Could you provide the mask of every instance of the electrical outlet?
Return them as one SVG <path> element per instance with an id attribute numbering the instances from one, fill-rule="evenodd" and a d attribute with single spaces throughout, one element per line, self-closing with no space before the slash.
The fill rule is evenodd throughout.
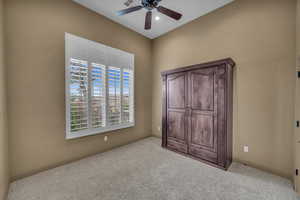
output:
<path id="1" fill-rule="evenodd" d="M 249 147 L 248 146 L 244 146 L 244 152 L 247 153 L 249 152 Z"/>
<path id="2" fill-rule="evenodd" d="M 158 131 L 161 131 L 161 127 L 159 125 L 157 128 Z"/>
<path id="3" fill-rule="evenodd" d="M 108 136 L 105 136 L 104 139 L 105 142 L 109 141 L 108 140 Z"/>

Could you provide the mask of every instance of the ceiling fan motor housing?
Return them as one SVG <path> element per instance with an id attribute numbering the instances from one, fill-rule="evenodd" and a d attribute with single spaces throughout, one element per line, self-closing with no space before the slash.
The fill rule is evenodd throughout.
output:
<path id="1" fill-rule="evenodd" d="M 159 3 L 161 0 L 142 0 L 142 4 L 146 9 L 151 10 L 157 7 Z"/>

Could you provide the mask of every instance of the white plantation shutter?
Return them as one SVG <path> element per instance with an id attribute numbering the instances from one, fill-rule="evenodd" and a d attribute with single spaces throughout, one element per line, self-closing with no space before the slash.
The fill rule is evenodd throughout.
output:
<path id="1" fill-rule="evenodd" d="M 133 71 L 128 69 L 124 69 L 123 72 L 122 80 L 123 82 L 122 87 L 123 85 L 122 94 L 122 122 L 124 123 L 129 122 L 133 122 Z"/>
<path id="2" fill-rule="evenodd" d="M 108 80 L 108 123 L 111 125 L 117 125 L 121 123 L 121 72 L 120 68 L 113 67 L 109 67 L 107 76 Z"/>
<path id="3" fill-rule="evenodd" d="M 71 117 L 70 121 L 71 131 L 75 132 L 78 131 L 83 130 L 88 128 L 88 65 L 86 61 L 77 60 L 75 59 L 71 59 L 70 62 L 70 84 L 69 82 L 70 88 L 69 87 L 70 93 L 70 101 Z"/>
<path id="4" fill-rule="evenodd" d="M 66 33 L 66 124 L 66 138 L 69 139 L 96 134 L 119 129 L 131 127 L 135 125 L 134 118 L 134 55 L 88 40 Z"/>
<path id="5" fill-rule="evenodd" d="M 106 121 L 106 92 L 105 72 L 105 66 L 99 64 L 93 63 L 92 62 L 91 77 L 91 115 L 92 127 L 94 128 L 105 127 Z"/>

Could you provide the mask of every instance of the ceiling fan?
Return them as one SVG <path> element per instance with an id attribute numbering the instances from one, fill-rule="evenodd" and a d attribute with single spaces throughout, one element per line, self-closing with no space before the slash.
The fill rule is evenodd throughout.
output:
<path id="1" fill-rule="evenodd" d="M 182 14 L 164 7 L 163 6 L 159 6 L 159 3 L 163 0 L 141 0 L 141 5 L 136 6 L 121 10 L 117 12 L 117 15 L 120 16 L 133 12 L 140 10 L 144 8 L 149 11 L 146 13 L 145 26 L 145 30 L 149 30 L 151 29 L 152 21 L 152 11 L 153 9 L 157 9 L 157 11 L 168 16 L 173 19 L 178 20 L 180 20 L 182 16 Z M 128 6 L 134 1 L 129 0 L 124 4 Z"/>

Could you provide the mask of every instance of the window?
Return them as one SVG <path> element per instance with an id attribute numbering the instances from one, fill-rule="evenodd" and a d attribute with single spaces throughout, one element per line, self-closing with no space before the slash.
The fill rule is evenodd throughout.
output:
<path id="1" fill-rule="evenodd" d="M 97 134 L 105 132 L 134 126 L 134 55 L 91 41 L 66 33 L 66 98 L 66 138 L 70 139 L 84 136 Z"/>

